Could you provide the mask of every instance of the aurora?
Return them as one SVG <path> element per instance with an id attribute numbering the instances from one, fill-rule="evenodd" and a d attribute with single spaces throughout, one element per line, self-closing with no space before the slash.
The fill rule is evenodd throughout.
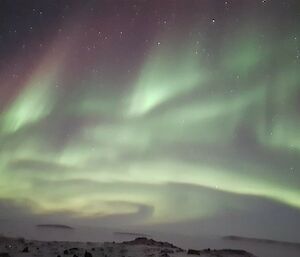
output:
<path id="1" fill-rule="evenodd" d="M 0 108 L 0 200 L 25 209 L 33 217 L 53 217 L 83 224 L 91 219 L 99 226 L 147 226 L 172 223 L 179 224 L 192 221 L 203 225 L 210 219 L 217 219 L 228 212 L 260 213 L 264 204 L 278 206 L 279 212 L 288 210 L 300 214 L 300 121 L 299 117 L 300 75 L 300 39 L 299 18 L 296 12 L 297 1 L 217 1 L 167 1 L 159 5 L 151 1 L 132 1 L 127 6 L 117 2 L 60 3 L 56 0 L 52 7 L 49 0 L 34 6 L 33 2 L 25 6 L 11 6 L 13 14 L 3 16 L 8 22 L 1 29 Z M 24 23 L 17 22 L 16 16 L 22 8 Z M 299 217 L 291 225 L 299 224 Z M 296 231 L 292 239 L 300 236 Z M 289 234 L 283 229 L 283 237 Z M 246 224 L 242 231 L 248 230 Z M 121 217 L 127 217 L 123 223 Z"/>

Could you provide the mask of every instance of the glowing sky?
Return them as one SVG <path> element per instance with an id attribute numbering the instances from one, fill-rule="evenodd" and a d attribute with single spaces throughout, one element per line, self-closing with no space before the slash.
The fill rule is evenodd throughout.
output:
<path id="1" fill-rule="evenodd" d="M 288 229 L 300 223 L 300 38 L 299 3 L 295 1 L 248 0 L 232 1 L 176 1 L 167 1 L 34 1 L 19 4 L 5 0 L 1 9 L 0 54 L 0 200 L 10 206 L 8 216 L 20 208 L 32 218 L 43 217 L 60 222 L 92 223 L 98 226 L 150 226 L 174 224 L 187 233 L 190 227 L 187 223 L 197 224 L 197 228 L 211 228 L 211 219 L 221 226 L 213 229 L 215 233 L 241 233 L 254 235 L 257 231 L 271 238 L 273 225 Z M 228 215 L 235 216 L 238 212 L 237 224 L 243 216 L 246 221 L 239 227 L 225 223 Z M 292 233 L 279 229 L 283 238 L 300 239 L 299 232 Z M 266 218 L 272 221 L 262 232 L 259 227 Z M 249 216 L 257 220 L 257 229 L 249 220 Z"/>

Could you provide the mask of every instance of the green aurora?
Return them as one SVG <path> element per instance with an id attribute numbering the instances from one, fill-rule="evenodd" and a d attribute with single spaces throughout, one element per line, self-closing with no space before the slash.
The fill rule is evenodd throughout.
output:
<path id="1" fill-rule="evenodd" d="M 229 193 L 238 197 L 251 196 L 276 202 L 289 208 L 300 209 L 300 121 L 299 117 L 300 97 L 299 48 L 300 30 L 276 33 L 267 26 L 259 26 L 261 20 L 240 15 L 239 25 L 232 26 L 217 36 L 202 23 L 184 25 L 185 30 L 178 32 L 176 26 L 161 31 L 145 43 L 144 54 L 132 67 L 124 68 L 126 64 L 135 62 L 129 60 L 116 62 L 112 53 L 122 47 L 115 44 L 102 45 L 108 52 L 84 53 L 80 42 L 69 47 L 67 36 L 84 33 L 74 29 L 63 33 L 50 44 L 29 76 L 19 82 L 19 89 L 0 111 L 0 197 L 19 204 L 26 201 L 31 212 L 37 215 L 65 212 L 81 218 L 99 218 L 99 226 L 103 217 L 139 213 L 146 205 L 150 211 L 131 223 L 135 225 L 147 225 L 206 218 L 222 212 L 226 208 L 247 209 L 247 203 L 241 200 L 226 202 L 221 195 Z M 70 76 L 70 67 L 76 51 L 91 58 L 83 58 Z M 215 193 L 200 194 L 194 188 L 204 188 Z M 221 26 L 218 19 L 208 26 Z M 105 71 L 96 73 L 92 69 Z M 2 83 L 11 83 L 2 79 Z"/>

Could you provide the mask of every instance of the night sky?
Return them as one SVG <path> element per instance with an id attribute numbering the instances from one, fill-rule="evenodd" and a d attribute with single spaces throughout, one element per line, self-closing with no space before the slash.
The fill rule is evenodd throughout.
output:
<path id="1" fill-rule="evenodd" d="M 16 220 L 129 228 L 147 228 L 190 234 L 234 234 L 298 241 L 300 235 L 300 205 L 300 2 L 296 0 L 232 0 L 116 1 L 0 0 L 0 220 Z"/>

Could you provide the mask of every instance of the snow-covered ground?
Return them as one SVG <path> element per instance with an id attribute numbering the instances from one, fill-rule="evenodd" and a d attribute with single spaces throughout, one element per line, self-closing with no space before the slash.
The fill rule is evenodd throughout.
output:
<path id="1" fill-rule="evenodd" d="M 279 244 L 268 244 L 236 240 L 225 240 L 220 236 L 186 236 L 175 234 L 164 234 L 159 232 L 147 231 L 144 233 L 130 233 L 122 231 L 103 228 L 91 227 L 77 227 L 73 229 L 62 229 L 56 228 L 52 229 L 42 228 L 29 224 L 26 225 L 21 222 L 19 223 L 2 222 L 0 228 L 0 234 L 3 233 L 4 235 L 16 238 L 20 236 L 33 241 L 38 240 L 45 241 L 49 241 L 51 246 L 51 241 L 68 241 L 85 242 L 89 241 L 94 242 L 114 241 L 119 242 L 131 240 L 139 236 L 146 236 L 154 239 L 158 241 L 167 241 L 185 249 L 203 249 L 207 248 L 216 249 L 242 249 L 252 253 L 256 256 L 261 257 L 300 257 L 300 247 L 291 247 Z M 72 243 L 65 243 L 67 248 L 72 248 Z M 73 257 L 73 255 L 63 255 L 60 257 Z M 2 243 L 1 245 L 0 252 L 4 251 Z M 126 257 L 133 256 L 135 255 L 124 255 Z M 78 243 L 76 245 L 84 245 L 86 244 Z M 93 257 L 96 256 L 101 256 L 94 253 Z M 47 246 L 47 243 L 40 243 L 44 245 Z M 23 255 L 21 256 L 34 256 L 32 255 Z M 179 252 L 176 256 L 180 256 Z M 50 255 L 55 257 L 58 255 Z M 191 257 L 194 255 L 188 255 Z M 129 231 L 133 232 L 137 231 Z"/>
<path id="2" fill-rule="evenodd" d="M 208 249 L 200 251 L 196 250 L 185 250 L 168 243 L 151 240 L 145 238 L 141 238 L 121 243 L 110 242 L 102 243 L 89 242 L 85 243 L 81 242 L 47 241 L 25 240 L 21 238 L 12 238 L 0 237 L 0 257 L 43 257 L 41 256 L 50 257 L 97 257 L 95 256 L 104 257 L 174 257 L 198 256 L 209 257 L 253 257 L 253 255 L 244 251 L 236 250 L 212 250 Z"/>

